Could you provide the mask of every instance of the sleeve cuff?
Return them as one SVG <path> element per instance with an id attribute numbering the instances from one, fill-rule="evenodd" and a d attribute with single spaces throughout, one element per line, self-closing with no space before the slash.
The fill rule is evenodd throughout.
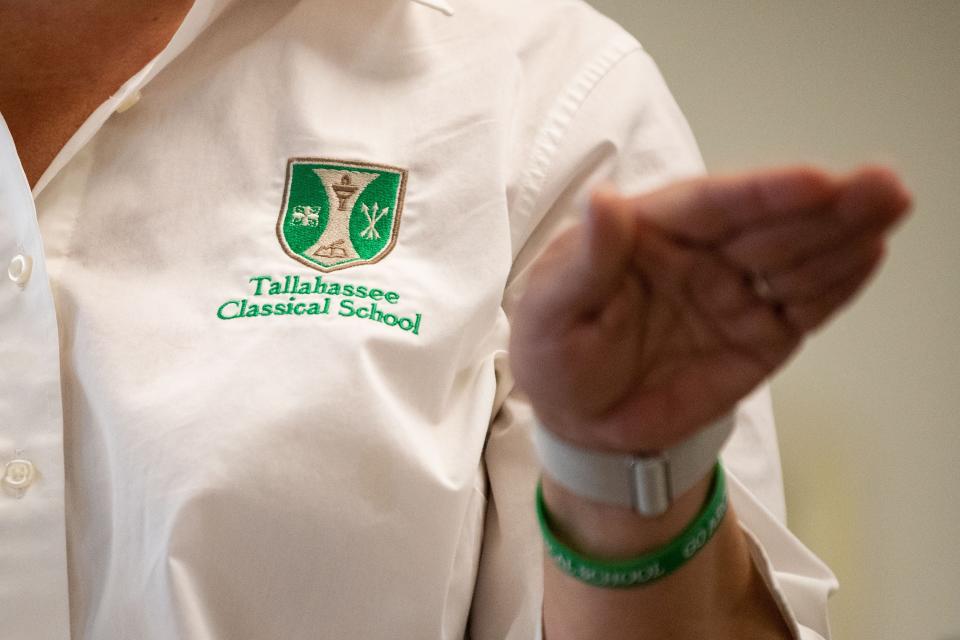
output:
<path id="1" fill-rule="evenodd" d="M 796 640 L 829 640 L 830 634 L 826 600 L 839 587 L 836 578 L 826 565 L 809 550 L 732 475 L 728 474 L 730 497 L 746 538 L 754 562 Z"/>

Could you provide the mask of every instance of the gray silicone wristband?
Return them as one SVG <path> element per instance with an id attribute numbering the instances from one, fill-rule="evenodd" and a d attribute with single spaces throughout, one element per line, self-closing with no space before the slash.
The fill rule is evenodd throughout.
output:
<path id="1" fill-rule="evenodd" d="M 709 474 L 716 463 L 720 451 L 735 425 L 734 415 L 727 414 L 685 441 L 655 455 L 641 456 L 603 452 L 579 447 L 563 440 L 538 423 L 535 435 L 536 446 L 544 471 L 558 483 L 573 493 L 598 502 L 629 508 L 645 516 L 656 516 L 665 512 L 676 499 Z"/>

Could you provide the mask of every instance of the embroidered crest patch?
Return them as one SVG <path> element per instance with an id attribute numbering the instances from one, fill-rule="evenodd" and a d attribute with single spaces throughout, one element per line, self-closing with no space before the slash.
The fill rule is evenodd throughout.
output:
<path id="1" fill-rule="evenodd" d="M 299 262 L 324 272 L 330 272 L 358 265 L 378 262 L 392 250 L 397 240 L 406 182 L 406 170 L 395 167 L 330 159 L 295 158 L 288 161 L 284 196 L 277 225 L 277 236 L 285 252 Z"/>

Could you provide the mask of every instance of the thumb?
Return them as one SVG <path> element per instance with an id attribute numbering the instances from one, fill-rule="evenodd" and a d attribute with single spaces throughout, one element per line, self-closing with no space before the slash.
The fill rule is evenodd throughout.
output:
<path id="1" fill-rule="evenodd" d="M 536 316 L 553 319 L 553 328 L 561 329 L 579 321 L 584 317 L 601 313 L 610 299 L 620 287 L 627 270 L 631 268 L 636 231 L 621 197 L 611 189 L 604 187 L 592 193 L 585 219 L 579 228 L 555 241 L 540 260 L 541 269 L 535 279 L 538 285 L 528 287 L 525 298 L 528 308 L 536 309 Z"/>
<path id="2" fill-rule="evenodd" d="M 622 202 L 623 198 L 607 185 L 597 189 L 592 195 L 586 219 L 584 236 L 585 250 L 579 282 L 580 296 L 585 303 L 594 307 L 601 305 L 620 288 L 624 276 L 631 263 L 636 237 L 636 227 Z"/>

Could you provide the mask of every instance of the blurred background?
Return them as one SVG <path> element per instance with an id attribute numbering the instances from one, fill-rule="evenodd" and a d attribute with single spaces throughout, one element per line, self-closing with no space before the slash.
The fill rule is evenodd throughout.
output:
<path id="1" fill-rule="evenodd" d="M 960 198 L 960 0 L 901 2 L 883 0 L 817 1 L 590 0 L 594 5 L 632 31 L 656 60 L 692 126 L 711 172 L 735 171 L 761 165 L 808 161 L 843 171 L 865 161 L 882 161 L 899 170 L 915 196 L 914 215 L 895 237 L 886 264 L 868 291 L 841 317 L 816 336 L 773 383 L 791 528 L 836 571 L 842 586 L 831 605 L 834 638 L 884 640 L 960 640 Z"/>

